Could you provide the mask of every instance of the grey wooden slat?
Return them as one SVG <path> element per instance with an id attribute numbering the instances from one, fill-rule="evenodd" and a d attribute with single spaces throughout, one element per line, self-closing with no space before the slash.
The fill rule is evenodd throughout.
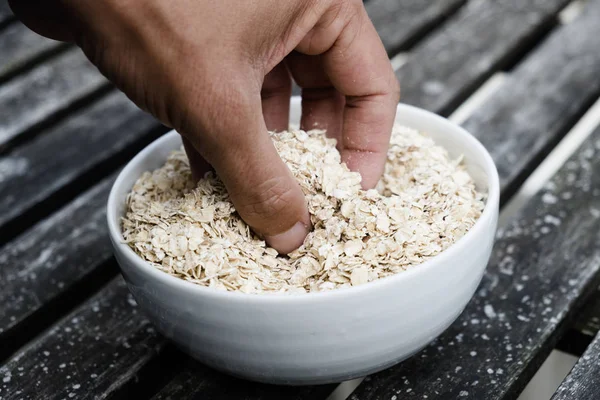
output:
<path id="1" fill-rule="evenodd" d="M 591 344 L 559 387 L 551 400 L 595 400 L 600 397 L 600 335 L 598 335 Z"/>
<path id="2" fill-rule="evenodd" d="M 74 49 L 50 61 L 37 67 L 16 79 L 11 80 L 0 87 L 0 109 L 2 113 L 0 120 L 0 149 L 15 139 L 18 135 L 49 118 L 55 114 L 66 110 L 85 97 L 107 85 L 107 81 L 85 57 L 79 49 Z"/>
<path id="3" fill-rule="evenodd" d="M 190 362 L 182 373 L 175 378 L 156 395 L 152 400 L 164 400 L 194 398 L 228 400 L 300 400 L 309 399 L 313 400 L 324 399 L 335 389 L 336 385 L 329 385 L 298 387 L 276 386 L 255 383 L 230 377 L 214 371 L 195 362 Z"/>
<path id="4" fill-rule="evenodd" d="M 445 17 L 455 11 L 464 4 L 467 0 L 436 0 L 432 1 L 412 0 L 371 0 L 365 6 L 368 13 L 387 51 L 391 55 L 404 48 L 432 29 Z"/>
<path id="5" fill-rule="evenodd" d="M 503 86 L 462 125 L 474 134 L 491 153 L 496 163 L 503 190 L 520 183 L 524 174 L 531 170 L 531 165 L 563 136 L 583 113 L 600 95 L 600 54 L 597 50 L 597 38 L 600 34 L 600 2 L 594 0 L 576 21 L 555 31 L 537 48 L 526 57 L 509 75 Z"/>
<path id="6" fill-rule="evenodd" d="M 1 400 L 18 399 L 103 399 L 111 396 L 126 382 L 134 379 L 140 364 L 144 365 L 158 352 L 163 342 L 149 322 L 138 310 L 121 277 L 111 283 L 101 294 L 92 298 L 75 312 L 69 315 L 45 334 L 43 340 L 36 341 L 18 353 L 5 365 L 0 368 L 0 396 Z"/>
<path id="7" fill-rule="evenodd" d="M 5 338 L 15 335 L 21 325 L 34 313 L 58 296 L 64 293 L 94 270 L 102 268 L 111 257 L 112 251 L 107 232 L 105 206 L 113 177 L 105 180 L 47 219 L 42 221 L 27 232 L 0 248 L 0 340 L 2 351 L 9 351 Z"/>
<path id="8" fill-rule="evenodd" d="M 116 394 L 126 385 L 135 380 L 142 367 L 148 364 L 165 346 L 165 340 L 155 332 L 152 326 L 143 314 L 138 312 L 136 304 L 120 277 L 113 281 L 101 292 L 60 321 L 49 331 L 14 356 L 0 368 L 0 377 L 11 377 L 0 382 L 0 396 L 1 400 L 44 398 L 69 398 L 73 392 L 79 398 L 106 398 Z M 297 388 L 264 385 L 235 380 L 196 364 L 188 372 L 189 377 L 195 379 L 200 375 L 207 379 L 201 382 L 208 398 L 240 399 L 323 399 L 333 390 L 332 386 Z M 174 381 L 168 388 L 169 392 L 161 394 L 159 398 L 180 398 L 181 390 L 193 385 L 198 388 L 192 381 Z"/>
<path id="9" fill-rule="evenodd" d="M 418 45 L 409 59 L 396 73 L 401 83 L 402 96 L 401 101 L 431 110 L 438 113 L 447 114 L 467 97 L 472 91 L 495 71 L 502 67 L 519 55 L 530 42 L 542 33 L 555 18 L 556 15 L 570 0 L 479 0 L 470 2 L 446 22 L 444 26 Z"/>
<path id="10" fill-rule="evenodd" d="M 67 46 L 63 43 L 44 38 L 38 35 L 17 21 L 0 31 L 0 69 L 0 82 L 5 80 L 9 76 L 13 75 L 20 69 L 29 64 L 33 61 Z"/>
<path id="11" fill-rule="evenodd" d="M 456 398 L 487 399 L 515 398 L 548 354 L 579 308 L 599 281 L 600 273 L 600 173 L 600 127 L 579 149 L 544 188 L 513 220 L 506 228 L 500 230 L 490 264 L 476 295 L 456 322 L 441 336 L 419 354 L 397 366 L 369 377 L 350 398 L 353 400 L 389 399 L 392 395 L 412 394 L 415 398 L 444 399 Z"/>
<path id="12" fill-rule="evenodd" d="M 77 182 L 103 164 L 122 162 L 149 141 L 157 137 L 160 132 L 156 130 L 160 125 L 154 118 L 138 109 L 127 97 L 119 92 L 113 92 L 92 105 L 67 118 L 34 139 L 0 158 L 0 192 L 5 193 L 0 199 L 0 239 L 5 231 L 9 234 L 16 229 L 6 225 L 43 203 L 47 204 L 48 199 Z M 36 211 L 44 211 L 45 207 Z"/>

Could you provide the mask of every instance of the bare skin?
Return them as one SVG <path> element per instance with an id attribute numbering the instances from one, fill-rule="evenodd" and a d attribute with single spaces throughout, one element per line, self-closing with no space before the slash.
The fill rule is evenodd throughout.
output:
<path id="1" fill-rule="evenodd" d="M 76 43 L 99 70 L 140 107 L 180 133 L 195 176 L 199 178 L 212 166 L 223 181 L 240 216 L 273 247 L 284 254 L 300 246 L 310 229 L 310 221 L 304 197 L 296 181 L 278 155 L 266 130 L 286 130 L 288 126 L 292 76 L 303 90 L 301 128 L 323 128 L 336 139 L 343 159 L 351 170 L 361 172 L 363 188 L 373 188 L 383 171 L 396 105 L 399 99 L 399 86 L 383 46 L 360 0 L 170 0 L 9 0 L 14 12 L 31 29 L 49 38 Z"/>

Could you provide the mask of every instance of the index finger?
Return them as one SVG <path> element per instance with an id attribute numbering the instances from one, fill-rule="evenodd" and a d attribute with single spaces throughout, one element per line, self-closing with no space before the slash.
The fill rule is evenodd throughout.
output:
<path id="1" fill-rule="evenodd" d="M 398 82 L 383 45 L 361 2 L 353 11 L 348 22 L 332 46 L 323 56 L 324 68 L 334 87 L 347 98 L 343 116 L 342 138 L 343 142 L 342 159 L 350 169 L 361 173 L 363 188 L 374 188 L 384 171 L 388 147 L 400 91 Z"/>

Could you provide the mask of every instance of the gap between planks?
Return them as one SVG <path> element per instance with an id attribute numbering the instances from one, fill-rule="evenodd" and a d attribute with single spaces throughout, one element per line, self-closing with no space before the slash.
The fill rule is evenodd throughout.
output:
<path id="1" fill-rule="evenodd" d="M 526 180 L 517 192 L 505 206 L 499 217 L 499 226 L 503 225 L 515 215 L 544 185 L 560 168 L 566 161 L 579 147 L 600 123 L 600 98 L 593 105 L 574 126 Z"/>

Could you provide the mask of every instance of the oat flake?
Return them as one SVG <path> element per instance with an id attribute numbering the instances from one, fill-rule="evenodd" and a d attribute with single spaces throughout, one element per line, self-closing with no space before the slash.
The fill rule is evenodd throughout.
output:
<path id="1" fill-rule="evenodd" d="M 473 181 L 459 160 L 451 160 L 446 151 L 431 139 L 410 128 L 394 126 L 385 172 L 376 189 L 364 191 L 360 188 L 360 174 L 350 171 L 341 161 L 335 140 L 327 138 L 323 130 L 295 130 L 270 134 L 280 155 L 299 182 L 306 197 L 314 228 L 299 249 L 283 257 L 252 232 L 237 214 L 221 181 L 211 172 L 195 186 L 192 180 L 188 162 L 183 150 L 173 151 L 164 166 L 152 172 L 146 172 L 137 181 L 127 199 L 127 210 L 122 226 L 124 239 L 138 255 L 160 270 L 193 283 L 218 289 L 248 293 L 281 292 L 289 293 L 322 291 L 358 285 L 395 274 L 420 264 L 443 251 L 466 233 L 480 216 L 484 206 L 484 196 L 476 191 Z"/>

